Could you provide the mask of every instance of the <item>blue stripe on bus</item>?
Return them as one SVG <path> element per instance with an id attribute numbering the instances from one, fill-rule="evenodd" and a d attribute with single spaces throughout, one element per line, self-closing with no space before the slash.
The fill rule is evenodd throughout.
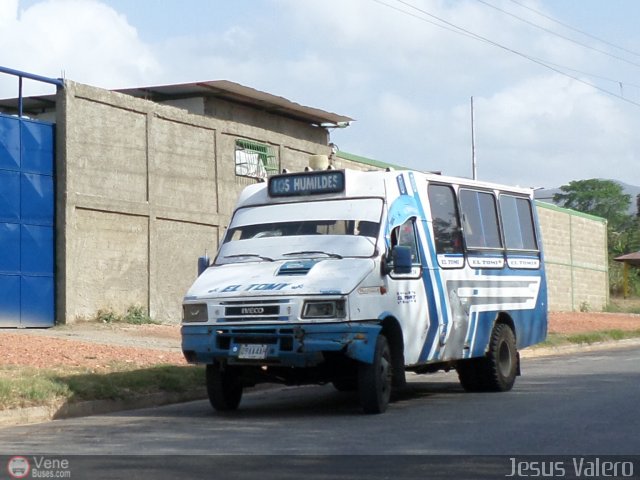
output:
<path id="1" fill-rule="evenodd" d="M 427 218 L 418 188 L 414 188 L 414 195 L 416 205 L 421 217 L 419 218 L 423 219 L 422 226 L 426 236 L 425 242 L 429 250 L 429 256 L 431 260 L 432 269 L 427 268 L 423 268 L 423 283 L 429 300 L 430 322 L 428 333 L 420 355 L 418 360 L 423 361 L 427 360 L 430 352 L 436 342 L 441 341 L 438 335 L 439 331 L 440 317 L 445 327 L 445 333 L 447 330 L 449 321 L 444 288 L 437 261 L 437 256 L 435 251 L 433 239 L 428 225 Z M 412 173 L 408 173 L 412 187 L 416 185 L 415 179 Z M 440 312 L 438 310 L 434 300 L 436 295 L 440 298 Z M 431 273 L 435 277 L 436 285 L 432 285 L 430 279 Z M 438 359 L 439 353 L 437 349 L 433 359 Z M 421 251 L 422 258 L 426 258 L 423 251 Z M 431 291 L 432 296 L 428 295 Z"/>

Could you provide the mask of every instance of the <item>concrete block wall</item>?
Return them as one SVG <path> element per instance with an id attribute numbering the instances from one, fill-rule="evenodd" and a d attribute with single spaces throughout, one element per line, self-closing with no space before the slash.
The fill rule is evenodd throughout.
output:
<path id="1" fill-rule="evenodd" d="M 243 187 L 257 180 L 235 175 L 235 147 L 237 139 L 246 139 L 270 145 L 278 156 L 281 169 L 307 165 L 310 154 L 329 154 L 327 130 L 286 118 L 273 119 L 274 115 L 228 104 L 220 107 L 224 118 L 214 118 L 190 113 L 186 110 L 67 81 L 57 96 L 57 211 L 57 322 L 72 322 L 81 317 L 92 317 L 101 308 L 123 313 L 130 304 L 147 308 L 152 318 L 174 323 L 180 321 L 182 297 L 196 276 L 197 257 L 207 251 L 213 257 L 230 218 L 236 199 Z M 204 110 L 215 113 L 211 104 L 204 102 Z M 271 130 L 265 127 L 272 124 L 278 127 Z"/>
<path id="2" fill-rule="evenodd" d="M 301 122 L 222 101 L 191 101 L 186 108 L 199 110 L 191 113 L 183 108 L 185 104 L 165 105 L 68 81 L 58 92 L 56 102 L 57 142 L 56 257 L 57 322 L 72 322 L 80 317 L 92 317 L 100 308 L 124 312 L 129 305 L 143 305 L 155 319 L 176 323 L 180 320 L 182 296 L 196 277 L 196 258 L 206 251 L 213 256 L 228 224 L 237 196 L 244 187 L 257 180 L 235 175 L 235 146 L 238 139 L 250 140 L 271 146 L 277 157 L 279 167 L 299 172 L 308 164 L 310 154 L 330 154 L 327 131 Z M 554 310 L 601 309 L 608 301 L 608 282 L 606 244 L 606 224 L 599 219 L 540 203 L 538 209 L 546 255 L 550 308 Z M 333 161 L 335 168 L 376 169 L 384 165 L 361 163 L 356 156 L 338 154 Z"/>
<path id="3" fill-rule="evenodd" d="M 607 225 L 604 219 L 561 208 L 542 202 L 537 202 L 537 211 L 539 219 L 544 250 L 548 288 L 549 310 L 554 311 L 574 311 L 581 310 L 600 311 L 609 303 L 607 239 Z"/>

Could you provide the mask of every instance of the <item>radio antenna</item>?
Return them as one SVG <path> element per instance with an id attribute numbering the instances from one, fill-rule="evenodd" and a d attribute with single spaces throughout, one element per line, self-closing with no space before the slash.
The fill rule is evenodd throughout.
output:
<path id="1" fill-rule="evenodd" d="M 472 169 L 472 176 L 473 180 L 477 180 L 477 163 L 476 159 L 475 138 L 474 112 L 474 107 L 473 96 L 471 96 L 471 137 Z"/>

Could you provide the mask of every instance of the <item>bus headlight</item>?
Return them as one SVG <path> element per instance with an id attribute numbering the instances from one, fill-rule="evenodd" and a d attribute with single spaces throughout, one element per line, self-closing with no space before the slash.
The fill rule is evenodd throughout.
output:
<path id="1" fill-rule="evenodd" d="M 345 300 L 323 300 L 321 301 L 306 301 L 303 308 L 302 318 L 318 319 L 345 318 Z"/>
<path id="2" fill-rule="evenodd" d="M 208 315 L 207 304 L 183 304 L 183 322 L 187 323 L 190 322 L 206 322 L 208 319 Z"/>

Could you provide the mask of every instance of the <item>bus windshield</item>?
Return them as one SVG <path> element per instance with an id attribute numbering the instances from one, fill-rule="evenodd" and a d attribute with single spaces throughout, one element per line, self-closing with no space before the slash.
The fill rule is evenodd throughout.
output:
<path id="1" fill-rule="evenodd" d="M 280 204 L 241 208 L 235 214 L 227 231 L 216 263 L 225 263 L 241 261 L 255 261 L 261 258 L 290 258 L 298 254 L 324 254 L 335 257 L 354 256 L 373 256 L 380 227 L 383 203 L 381 199 L 345 199 L 339 200 Z"/>

